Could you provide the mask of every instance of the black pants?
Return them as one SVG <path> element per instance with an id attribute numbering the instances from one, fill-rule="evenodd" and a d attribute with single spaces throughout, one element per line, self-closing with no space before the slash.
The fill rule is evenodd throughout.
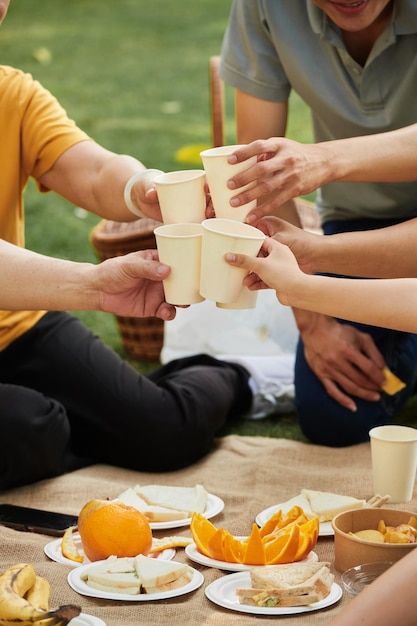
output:
<path id="1" fill-rule="evenodd" d="M 66 313 L 48 313 L 39 323 L 0 354 L 0 418 L 1 430 L 0 489 L 5 489 L 61 474 L 92 463 L 100 462 L 142 471 L 161 472 L 182 468 L 196 461 L 209 451 L 214 437 L 227 418 L 243 414 L 250 408 L 252 395 L 247 383 L 249 374 L 240 366 L 220 361 L 204 354 L 176 360 L 156 370 L 145 378 L 100 340 L 76 318 Z"/>

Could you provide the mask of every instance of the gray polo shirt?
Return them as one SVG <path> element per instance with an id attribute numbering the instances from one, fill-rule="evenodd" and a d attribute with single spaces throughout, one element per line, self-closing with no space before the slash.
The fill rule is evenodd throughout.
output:
<path id="1" fill-rule="evenodd" d="M 311 0 L 234 0 L 222 50 L 221 77 L 233 87 L 264 100 L 280 102 L 288 100 L 291 89 L 295 90 L 311 109 L 315 142 L 393 130 L 417 122 L 417 0 L 397 0 L 393 18 L 377 41 L 364 67 L 355 62 L 346 51 L 339 29 Z M 317 202 L 323 221 L 331 219 L 417 217 L 417 183 L 329 183 L 318 191 Z"/>

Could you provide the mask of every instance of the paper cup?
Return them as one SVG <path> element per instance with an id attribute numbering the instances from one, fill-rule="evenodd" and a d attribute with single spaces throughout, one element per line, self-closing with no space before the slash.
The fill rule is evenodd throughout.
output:
<path id="1" fill-rule="evenodd" d="M 391 495 L 390 503 L 408 502 L 412 499 L 417 467 L 417 429 L 398 425 L 386 425 L 373 428 L 369 433 L 371 445 L 372 468 L 373 476 L 374 494 Z"/>
<path id="2" fill-rule="evenodd" d="M 244 285 L 242 290 L 238 298 L 235 302 L 229 303 L 223 303 L 217 302 L 216 305 L 218 308 L 235 310 L 238 309 L 251 309 L 256 307 L 258 291 L 251 291 Z"/>
<path id="3" fill-rule="evenodd" d="M 181 170 L 160 174 L 154 178 L 154 182 L 157 193 L 164 224 L 184 223 L 188 222 L 193 223 L 199 223 L 205 219 L 206 203 L 205 183 L 206 179 L 204 170 Z"/>
<path id="4" fill-rule="evenodd" d="M 158 226 L 154 231 L 160 261 L 171 267 L 171 271 L 169 275 L 163 282 L 166 302 L 177 305 L 187 305 L 200 302 L 204 300 L 199 291 L 200 281 L 200 266 L 202 239 L 202 229 L 201 224 L 185 223 Z"/>
<path id="5" fill-rule="evenodd" d="M 200 286 L 200 294 L 206 298 L 219 303 L 233 303 L 237 301 L 244 287 L 243 281 L 248 272 L 244 269 L 232 266 L 225 260 L 225 254 L 229 252 L 241 253 L 252 256 L 257 255 L 265 238 L 265 234 L 255 227 L 233 220 L 214 218 L 202 221 L 203 236 L 202 241 Z"/>
<path id="6" fill-rule="evenodd" d="M 224 146 L 208 149 L 200 153 L 204 167 L 214 209 L 217 218 L 223 218 L 244 221 L 249 211 L 256 207 L 257 201 L 254 200 L 239 207 L 232 207 L 230 204 L 230 198 L 255 185 L 255 181 L 236 190 L 230 190 L 227 186 L 227 181 L 238 173 L 247 169 L 257 162 L 257 156 L 252 157 L 241 163 L 231 165 L 227 161 L 228 156 L 234 152 L 241 145 L 232 145 L 230 146 Z"/>

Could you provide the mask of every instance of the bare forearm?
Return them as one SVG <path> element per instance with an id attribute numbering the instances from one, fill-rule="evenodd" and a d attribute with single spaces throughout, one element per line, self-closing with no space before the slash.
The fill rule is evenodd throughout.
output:
<path id="1" fill-rule="evenodd" d="M 32 310 L 94 310 L 98 305 L 98 299 L 94 294 L 92 277 L 94 270 L 94 266 L 86 263 L 77 263 L 43 256 L 0 240 L 0 263 L 3 269 L 0 273 L 0 308 L 10 310 L 19 310 L 23 309 Z"/>
<path id="2" fill-rule="evenodd" d="M 354 321 L 410 332 L 417 332 L 417 280 L 410 278 L 387 280 L 377 280 L 332 278 L 321 276 L 302 275 L 288 287 L 278 285 L 277 296 L 282 303 L 296 308 Z"/>
<path id="3" fill-rule="evenodd" d="M 413 219 L 391 227 L 370 231 L 351 233 L 343 233 L 326 237 L 312 239 L 314 257 L 313 261 L 314 271 L 348 275 L 380 278 L 417 277 L 417 259 L 415 252 L 417 245 L 417 219 Z"/>
<path id="4" fill-rule="evenodd" d="M 361 137 L 350 138 L 319 144 L 326 152 L 326 159 L 329 168 L 326 181 L 365 182 L 405 182 L 417 179 L 417 124 L 394 131 Z"/>

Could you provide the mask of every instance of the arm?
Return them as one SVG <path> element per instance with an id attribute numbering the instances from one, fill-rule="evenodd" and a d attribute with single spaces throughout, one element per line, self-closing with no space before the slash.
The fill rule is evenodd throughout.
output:
<path id="1" fill-rule="evenodd" d="M 119 221 L 131 221 L 138 218 L 127 207 L 124 200 L 124 189 L 127 182 L 134 174 L 146 170 L 145 166 L 139 161 L 131 156 L 114 154 L 93 141 L 83 141 L 66 150 L 56 161 L 49 171 L 40 177 L 40 183 L 48 189 L 53 190 L 61 195 L 74 204 L 104 218 Z M 132 187 L 131 198 L 137 208 L 141 210 L 150 217 L 161 220 L 161 216 L 157 196 L 152 184 L 153 177 L 157 174 L 150 169 L 149 175 L 144 176 Z"/>
<path id="2" fill-rule="evenodd" d="M 312 370 L 322 383 L 329 395 L 347 409 L 355 411 L 357 406 L 351 396 L 356 396 L 369 401 L 378 401 L 380 397 L 380 389 L 384 382 L 382 371 L 384 360 L 371 338 L 366 334 L 346 325 L 342 325 L 328 316 L 294 307 L 293 311 L 297 326 L 304 343 L 304 349 L 307 361 Z M 237 90 L 236 95 L 237 142 L 246 144 L 255 140 L 265 140 L 269 137 L 285 135 L 287 120 L 287 103 L 263 101 Z M 257 193 L 259 206 L 247 216 L 246 220 L 253 223 L 264 215 L 276 214 L 293 224 L 301 226 L 293 199 L 297 193 L 286 194 L 284 205 L 281 199 L 276 197 L 277 190 L 269 186 L 263 186 Z M 247 172 L 248 180 L 258 179 L 253 172 L 262 165 L 263 152 L 260 157 L 261 161 Z M 242 178 L 238 177 L 238 185 L 242 185 Z M 278 141 L 287 142 L 282 136 Z"/>
<path id="3" fill-rule="evenodd" d="M 273 217 L 268 217 L 258 221 L 257 226 L 266 233 L 290 248 L 302 270 L 308 273 L 330 273 L 351 276 L 381 278 L 417 277 L 417 260 L 415 252 L 417 245 L 417 218 L 389 227 L 367 231 L 343 233 L 327 236 L 312 234 L 292 226 L 286 222 Z"/>
<path id="4" fill-rule="evenodd" d="M 258 155 L 257 166 L 236 176 L 229 181 L 229 188 L 236 189 L 256 179 L 257 186 L 234 197 L 230 204 L 236 206 L 274 192 L 273 203 L 264 204 L 256 213 L 257 217 L 267 214 L 289 199 L 312 192 L 327 183 L 336 181 L 355 182 L 404 182 L 417 180 L 417 124 L 394 131 L 366 136 L 349 138 L 315 144 L 302 144 L 276 135 L 267 139 L 259 134 L 258 140 L 236 151 L 229 159 L 231 163 L 244 161 L 251 156 Z"/>
<path id="5" fill-rule="evenodd" d="M 409 278 L 389 280 L 360 280 L 337 278 L 305 274 L 300 269 L 295 258 L 289 248 L 270 238 L 264 243 L 263 250 L 268 256 L 253 258 L 242 255 L 228 255 L 227 260 L 234 265 L 244 268 L 255 274 L 247 279 L 253 288 L 269 287 L 275 290 L 278 298 L 282 304 L 354 321 L 411 332 L 417 332 L 417 279 Z"/>
<path id="6" fill-rule="evenodd" d="M 392 566 L 345 606 L 334 618 L 327 622 L 327 626 L 350 626 L 354 624 L 362 626 L 414 626 L 416 622 L 417 606 L 417 596 L 415 592 L 415 584 L 417 568 L 417 552 L 413 550 Z"/>
<path id="7" fill-rule="evenodd" d="M 67 261 L 41 255 L 0 240 L 0 265 L 8 270 L 0 272 L 0 308 L 11 310 L 96 310 L 109 312 L 119 315 L 138 317 L 156 316 L 166 320 L 175 318 L 175 308 L 165 302 L 162 281 L 169 274 L 170 268 L 158 262 L 156 251 L 143 251 L 109 259 L 97 265 Z"/>

